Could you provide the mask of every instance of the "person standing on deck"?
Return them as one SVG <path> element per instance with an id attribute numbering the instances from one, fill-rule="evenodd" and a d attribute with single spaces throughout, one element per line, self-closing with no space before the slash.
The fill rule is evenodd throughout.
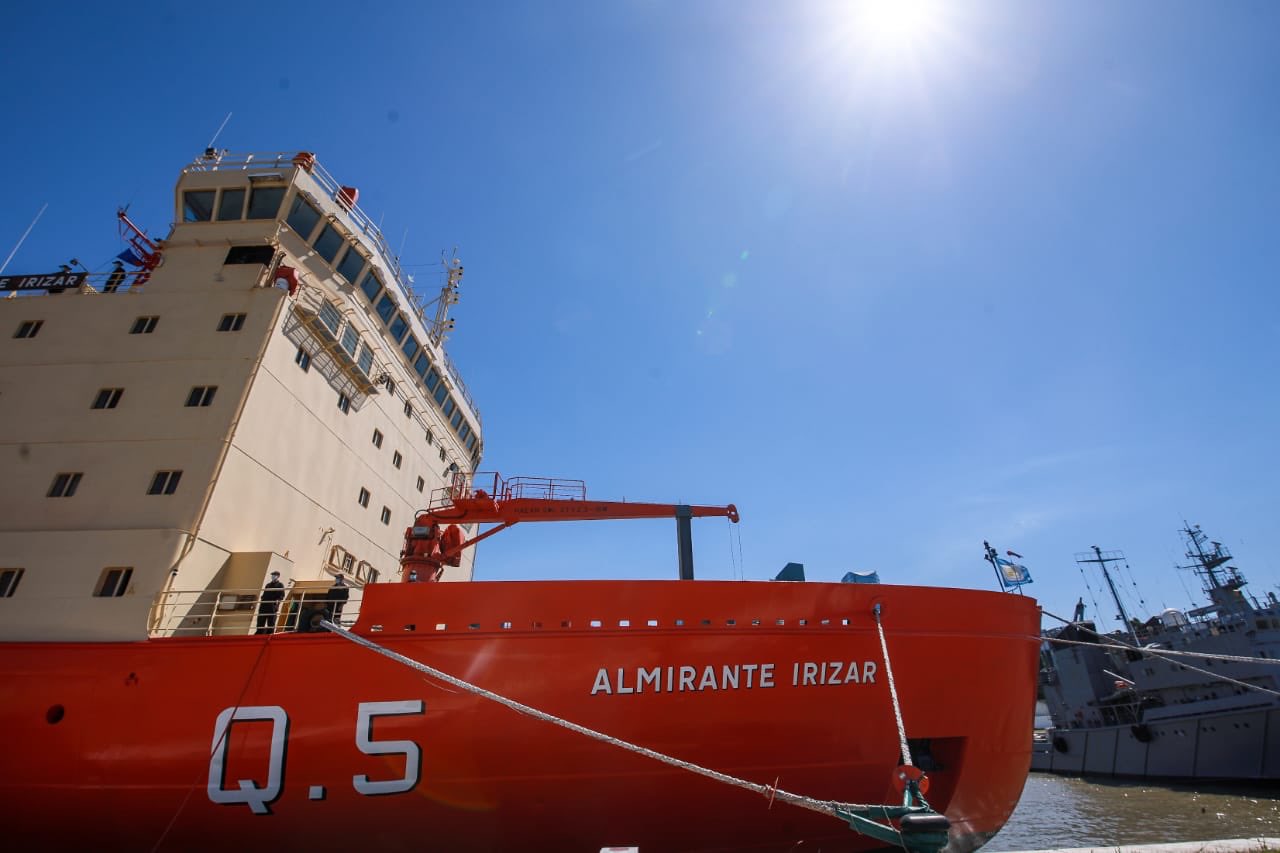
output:
<path id="1" fill-rule="evenodd" d="M 327 599 L 330 621 L 336 623 L 340 621 L 344 606 L 349 598 L 349 589 L 346 584 L 344 575 L 338 574 L 333 585 L 329 590 Z"/>
<path id="2" fill-rule="evenodd" d="M 257 634 L 269 634 L 273 632 L 274 624 L 280 603 L 284 596 L 284 585 L 280 582 L 280 571 L 272 571 L 270 574 L 271 580 L 266 584 L 260 600 Z"/>

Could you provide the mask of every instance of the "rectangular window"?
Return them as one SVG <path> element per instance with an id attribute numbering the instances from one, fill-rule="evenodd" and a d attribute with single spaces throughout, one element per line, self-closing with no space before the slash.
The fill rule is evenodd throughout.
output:
<path id="1" fill-rule="evenodd" d="M 394 380 L 388 376 L 385 378 L 383 383 L 386 390 L 391 397 L 394 398 L 396 393 L 396 385 Z"/>
<path id="2" fill-rule="evenodd" d="M 339 392 L 338 395 L 337 406 L 344 414 L 348 414 L 350 407 L 350 399 L 343 393 Z"/>
<path id="3" fill-rule="evenodd" d="M 416 485 L 417 491 L 422 492 L 424 491 L 425 483 L 424 477 L 418 476 L 416 481 Z"/>
<path id="4" fill-rule="evenodd" d="M 432 429 L 427 429 L 425 436 L 428 445 L 434 445 L 435 438 Z"/>
<path id="5" fill-rule="evenodd" d="M 362 487 L 359 492 L 358 499 L 358 503 L 363 507 L 368 508 L 370 497 L 370 493 L 367 489 Z"/>
<path id="6" fill-rule="evenodd" d="M 360 341 L 359 335 L 353 326 L 349 323 L 343 331 L 342 340 L 342 347 L 348 354 L 355 358 Z"/>
<path id="7" fill-rule="evenodd" d="M 379 301 L 376 308 L 377 313 L 384 323 L 389 323 L 396 312 L 397 307 L 395 302 L 389 294 L 385 293 Z"/>
<path id="8" fill-rule="evenodd" d="M 372 443 L 380 449 L 382 446 L 384 437 L 380 430 L 374 429 L 372 437 Z"/>
<path id="9" fill-rule="evenodd" d="M 66 497 L 72 497 L 75 493 L 81 480 L 83 472 L 57 473 L 46 496 L 55 498 Z"/>
<path id="10" fill-rule="evenodd" d="M 320 213 L 305 199 L 300 195 L 295 197 L 286 220 L 289 227 L 304 241 L 308 240 L 316 224 L 320 219 Z"/>
<path id="11" fill-rule="evenodd" d="M 446 459 L 446 450 L 442 444 L 439 450 L 439 457 L 442 462 Z"/>
<path id="12" fill-rule="evenodd" d="M 252 188 L 247 219 L 251 220 L 260 219 L 274 219 L 277 215 L 286 190 L 284 186 L 256 186 Z"/>
<path id="13" fill-rule="evenodd" d="M 455 404 L 453 399 L 450 396 L 442 405 L 442 410 L 445 417 L 448 418 L 453 414 L 455 408 Z"/>
<path id="14" fill-rule="evenodd" d="M 468 451 L 472 451 L 475 446 L 476 442 L 476 435 L 472 434 L 468 440 L 467 438 L 466 445 Z"/>
<path id="15" fill-rule="evenodd" d="M 336 306 L 326 300 L 322 302 L 319 310 L 318 315 L 323 324 L 329 329 L 332 334 L 336 336 L 342 321 L 341 314 Z"/>
<path id="16" fill-rule="evenodd" d="M 242 328 L 246 315 L 242 313 L 238 314 L 227 314 L 222 317 L 217 328 L 218 332 L 238 331 Z"/>
<path id="17" fill-rule="evenodd" d="M 371 269 L 365 276 L 360 286 L 362 291 L 368 300 L 372 303 L 376 300 L 377 296 L 381 289 L 381 284 Z"/>
<path id="18" fill-rule="evenodd" d="M 295 363 L 305 372 L 309 371 L 311 360 L 311 356 L 299 345 L 295 358 Z"/>
<path id="19" fill-rule="evenodd" d="M 141 316 L 136 318 L 134 323 L 130 330 L 130 334 L 148 334 L 153 333 L 158 322 L 158 316 Z"/>
<path id="20" fill-rule="evenodd" d="M 24 568 L 9 568 L 7 569 L 0 569 L 0 597 L 12 597 L 21 579 L 24 572 Z"/>
<path id="21" fill-rule="evenodd" d="M 152 495 L 171 495 L 175 493 L 183 472 L 178 470 L 175 471 L 156 471 L 147 494 Z"/>
<path id="22" fill-rule="evenodd" d="M 248 246 L 231 246 L 224 260 L 224 265 L 240 265 L 259 264 L 264 265 L 269 263 L 275 258 L 275 247 L 268 245 L 252 245 Z"/>
<path id="23" fill-rule="evenodd" d="M 362 373 L 368 376 L 372 368 L 373 357 L 373 353 L 367 345 L 362 345 L 357 362 L 359 368 Z"/>
<path id="24" fill-rule="evenodd" d="M 184 205 L 183 222 L 189 222 L 211 221 L 215 195 L 215 190 L 207 191 L 189 191 L 184 193 Z"/>
<path id="25" fill-rule="evenodd" d="M 342 570 L 349 573 L 355 568 L 355 557 L 348 553 L 343 555 L 341 566 Z"/>
<path id="26" fill-rule="evenodd" d="M 20 324 L 13 336 L 14 338 L 25 339 L 34 338 L 38 333 L 43 325 L 43 321 L 38 320 L 36 321 L 25 321 Z"/>
<path id="27" fill-rule="evenodd" d="M 384 506 L 381 511 L 381 522 L 385 525 L 389 525 L 391 516 L 390 508 Z"/>
<path id="28" fill-rule="evenodd" d="M 424 382 L 428 391 L 434 391 L 438 383 L 440 377 L 438 371 L 434 368 L 432 368 L 425 378 Z"/>
<path id="29" fill-rule="evenodd" d="M 316 251 L 326 262 L 332 263 L 344 243 L 341 233 L 331 224 L 327 223 L 313 244 Z"/>
<path id="30" fill-rule="evenodd" d="M 413 407 L 411 401 L 406 400 L 404 407 L 404 413 L 406 417 L 412 417 L 413 413 Z"/>
<path id="31" fill-rule="evenodd" d="M 133 567 L 110 567 L 103 570 L 94 593 L 95 597 L 120 597 L 126 594 L 131 578 Z"/>
<path id="32" fill-rule="evenodd" d="M 401 348 L 407 360 L 412 363 L 419 350 L 419 344 L 411 333 L 403 343 Z"/>
<path id="33" fill-rule="evenodd" d="M 185 404 L 186 407 L 206 407 L 211 406 L 217 390 L 217 386 L 197 386 L 192 388 Z"/>
<path id="34" fill-rule="evenodd" d="M 363 269 L 365 261 L 363 257 L 356 249 L 354 245 L 350 245 L 340 264 L 336 268 L 337 272 L 343 276 L 347 281 L 353 284 L 357 281 L 361 270 Z"/>
<path id="35" fill-rule="evenodd" d="M 447 397 L 448 393 L 446 385 L 441 381 L 436 388 L 433 398 L 438 405 L 442 405 Z"/>
<path id="36" fill-rule="evenodd" d="M 462 421 L 462 413 L 461 409 L 457 409 L 455 412 L 451 421 L 451 426 L 456 430 L 458 429 Z"/>
<path id="37" fill-rule="evenodd" d="M 389 329 L 392 338 L 398 343 L 403 338 L 408 329 L 408 323 L 403 314 L 397 314 L 395 318 L 391 323 Z"/>
<path id="38" fill-rule="evenodd" d="M 401 468 L 402 462 L 403 457 L 399 451 L 395 451 L 393 454 L 393 464 L 397 469 Z"/>
<path id="39" fill-rule="evenodd" d="M 430 360 L 425 350 L 418 355 L 413 368 L 420 378 L 424 377 L 430 368 Z"/>
<path id="40" fill-rule="evenodd" d="M 459 439 L 465 442 L 470 433 L 470 427 L 469 423 L 464 422 L 458 430 Z"/>
<path id="41" fill-rule="evenodd" d="M 117 406 L 124 389 L 120 388 L 102 388 L 98 393 L 93 403 L 91 408 L 96 409 L 112 409 Z"/>
<path id="42" fill-rule="evenodd" d="M 219 202 L 217 220 L 222 221 L 233 221 L 242 219 L 246 193 L 244 189 L 224 189 Z"/>

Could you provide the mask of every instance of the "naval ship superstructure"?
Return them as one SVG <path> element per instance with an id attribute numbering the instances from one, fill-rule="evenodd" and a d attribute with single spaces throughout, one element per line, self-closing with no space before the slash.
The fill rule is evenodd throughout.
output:
<path id="1" fill-rule="evenodd" d="M 1130 618 L 1119 595 L 1114 600 L 1126 629 L 1101 635 L 1093 622 L 1081 618 L 1044 634 L 1040 687 L 1054 724 L 1035 745 L 1031 769 L 1063 774 L 1137 778 L 1227 781 L 1280 780 L 1280 601 L 1270 592 L 1263 603 L 1246 596 L 1244 575 L 1230 563 L 1234 557 L 1221 543 L 1210 541 L 1197 525 L 1183 528 L 1190 565 L 1201 581 L 1209 603 L 1186 611 L 1170 608 L 1145 622 Z M 1081 560 L 1099 565 L 1109 586 L 1113 583 L 1107 566 L 1123 557 L 1096 549 Z"/>
<path id="2" fill-rule="evenodd" d="M 453 260 L 433 311 L 413 292 L 380 230 L 357 205 L 358 190 L 340 185 L 309 153 L 235 155 L 210 149 L 185 167 L 175 190 L 175 221 L 165 239 L 153 240 L 127 223 L 129 271 L 118 264 L 115 274 L 9 277 L 9 299 L 1 299 L 0 435 L 5 454 L 6 487 L 0 497 L 0 596 L 22 598 L 0 618 L 0 640 L 123 640 L 170 634 L 244 633 L 255 616 L 258 593 L 275 570 L 288 586 L 287 614 L 298 597 L 322 592 L 340 574 L 352 589 L 352 616 L 366 582 L 396 580 L 406 525 L 455 474 L 473 472 L 483 450 L 480 414 L 443 348 L 463 268 Z M 473 559 L 470 551 L 443 579 L 469 580 Z"/>

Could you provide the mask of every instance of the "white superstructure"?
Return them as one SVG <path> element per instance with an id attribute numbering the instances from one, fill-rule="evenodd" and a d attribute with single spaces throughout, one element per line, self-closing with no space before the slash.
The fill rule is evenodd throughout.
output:
<path id="1" fill-rule="evenodd" d="M 309 154 L 233 156 L 211 150 L 185 169 L 176 189 L 177 222 L 159 246 L 162 262 L 143 283 L 90 281 L 75 289 L 14 295 L 0 305 L 0 639 L 141 639 L 175 614 L 152 610 L 159 595 L 260 589 L 273 569 L 298 587 L 325 588 L 341 572 L 358 588 L 368 581 L 397 581 L 405 528 L 455 472 L 471 473 L 481 454 L 480 417 L 440 345 L 447 322 L 423 315 L 378 230 L 355 205 L 355 191 L 333 182 Z M 446 581 L 471 578 L 471 549 L 460 567 L 447 569 Z M 442 301 L 451 300 L 462 268 L 453 265 Z M 250 605 L 235 630 L 245 630 L 254 616 Z"/>

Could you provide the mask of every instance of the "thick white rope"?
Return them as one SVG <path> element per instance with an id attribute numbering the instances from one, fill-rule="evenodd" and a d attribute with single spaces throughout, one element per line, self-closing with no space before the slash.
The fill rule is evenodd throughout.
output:
<path id="1" fill-rule="evenodd" d="M 505 706 L 517 712 L 692 773 L 796 806 L 842 819 L 839 810 L 849 811 L 882 808 L 882 804 L 859 804 L 817 799 L 784 791 L 773 786 L 755 783 L 702 767 L 602 733 L 525 705 L 485 689 L 393 651 L 326 620 L 320 623 L 324 628 L 341 637 L 422 673 L 484 698 Z"/>
<path id="2" fill-rule="evenodd" d="M 908 747 L 903 718 L 901 712 L 890 661 L 884 629 L 880 618 L 881 606 L 877 603 L 873 609 L 883 656 L 887 681 L 889 689 L 898 733 L 902 761 L 905 766 L 912 766 L 912 761 Z"/>

